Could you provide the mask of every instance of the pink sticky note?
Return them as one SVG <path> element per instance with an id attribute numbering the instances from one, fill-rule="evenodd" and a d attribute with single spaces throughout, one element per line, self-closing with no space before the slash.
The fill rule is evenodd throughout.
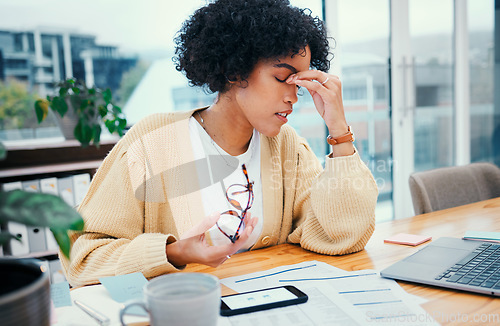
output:
<path id="1" fill-rule="evenodd" d="M 400 233 L 398 234 L 383 240 L 386 243 L 391 243 L 408 245 L 415 246 L 423 243 L 432 239 L 432 237 L 428 236 L 416 235 L 410 234 Z"/>

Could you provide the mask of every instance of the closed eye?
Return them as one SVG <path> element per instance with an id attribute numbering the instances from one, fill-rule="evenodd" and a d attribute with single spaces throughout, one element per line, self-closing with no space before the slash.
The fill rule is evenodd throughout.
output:
<path id="1" fill-rule="evenodd" d="M 288 78 L 288 76 L 286 79 L 282 80 L 276 77 L 275 78 L 276 80 L 281 83 L 285 83 Z M 301 89 L 301 86 L 297 85 L 296 84 L 297 89 Z"/>

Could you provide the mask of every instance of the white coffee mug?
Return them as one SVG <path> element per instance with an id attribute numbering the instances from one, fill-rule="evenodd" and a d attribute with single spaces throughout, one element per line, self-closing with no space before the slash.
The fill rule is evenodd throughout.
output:
<path id="1" fill-rule="evenodd" d="M 125 325 L 123 318 L 126 313 L 127 309 L 133 306 L 139 306 L 148 312 L 150 319 L 150 324 L 154 326 L 162 325 L 198 325 L 202 326 L 209 325 L 216 325 L 220 311 L 220 304 L 221 292 L 219 279 L 212 275 L 201 273 L 182 273 L 177 273 L 169 274 L 158 277 L 145 284 L 143 291 L 144 299 L 127 302 L 124 308 L 120 310 L 120 320 L 122 325 Z"/>

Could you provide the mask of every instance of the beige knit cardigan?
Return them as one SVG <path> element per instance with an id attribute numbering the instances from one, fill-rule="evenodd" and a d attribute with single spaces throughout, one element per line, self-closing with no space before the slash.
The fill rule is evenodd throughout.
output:
<path id="1" fill-rule="evenodd" d="M 193 154 L 188 125 L 189 119 L 195 111 L 155 114 L 140 121 L 114 146 L 93 178 L 90 188 L 79 209 L 85 221 L 85 232 L 72 235 L 73 244 L 70 261 L 60 256 L 67 279 L 74 286 L 98 283 L 100 277 L 139 272 L 148 278 L 179 270 L 167 261 L 165 243 L 171 243 L 205 217 L 199 188 L 205 186 L 199 184 Z M 263 196 L 263 227 L 261 235 L 251 250 L 288 242 L 300 244 L 303 248 L 319 253 L 333 255 L 352 253 L 363 249 L 374 230 L 374 214 L 378 191 L 372 175 L 357 153 L 350 156 L 326 159 L 324 171 L 315 155 L 303 138 L 299 137 L 291 127 L 284 125 L 276 137 L 261 136 L 261 176 Z"/>

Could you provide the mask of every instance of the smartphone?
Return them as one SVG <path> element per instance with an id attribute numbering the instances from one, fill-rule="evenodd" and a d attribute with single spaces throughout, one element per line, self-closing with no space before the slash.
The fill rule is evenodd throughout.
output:
<path id="1" fill-rule="evenodd" d="M 277 287 L 230 295 L 224 296 L 221 299 L 221 307 L 220 314 L 223 316 L 229 316 L 264 310 L 298 304 L 304 303 L 308 300 L 308 296 L 303 292 L 293 286 L 280 286 L 282 287 Z"/>

